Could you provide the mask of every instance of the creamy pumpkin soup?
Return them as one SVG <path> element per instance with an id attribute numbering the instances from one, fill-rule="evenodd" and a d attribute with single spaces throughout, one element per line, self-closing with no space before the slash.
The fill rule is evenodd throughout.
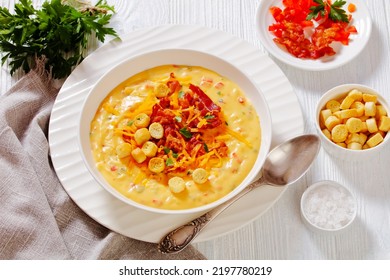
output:
<path id="1" fill-rule="evenodd" d="M 93 155 L 98 169 L 110 185 L 123 195 L 143 205 L 163 209 L 188 209 L 208 204 L 226 195 L 239 185 L 248 174 L 256 161 L 259 151 L 261 139 L 260 125 L 257 113 L 238 86 L 232 81 L 206 68 L 191 66 L 164 65 L 147 70 L 130 78 L 116 87 L 101 104 L 91 124 L 90 138 Z"/>

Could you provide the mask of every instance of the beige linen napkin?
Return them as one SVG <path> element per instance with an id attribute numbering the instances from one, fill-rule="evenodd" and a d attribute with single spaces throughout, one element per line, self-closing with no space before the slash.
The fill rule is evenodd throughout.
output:
<path id="1" fill-rule="evenodd" d="M 44 71 L 35 70 L 27 74 L 12 87 L 10 91 L 0 97 L 0 259 L 154 259 L 204 259 L 204 256 L 191 246 L 179 254 L 169 255 L 164 255 L 158 252 L 155 244 L 147 243 L 132 239 L 113 232 L 94 221 L 81 210 L 70 198 L 64 190 L 57 177 L 50 160 L 47 136 L 48 124 L 52 106 L 58 91 L 53 85 Z"/>

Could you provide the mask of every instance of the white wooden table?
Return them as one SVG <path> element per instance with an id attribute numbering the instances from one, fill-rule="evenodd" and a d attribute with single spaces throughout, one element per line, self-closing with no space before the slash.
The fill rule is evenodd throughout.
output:
<path id="1" fill-rule="evenodd" d="M 390 184 L 389 180 L 390 160 L 390 146 L 375 161 L 354 163 L 334 159 L 322 150 L 314 164 L 305 177 L 290 187 L 276 203 L 263 215 L 250 224 L 234 232 L 212 240 L 194 244 L 208 259 L 379 259 L 390 259 Z M 195 24 L 225 31 L 254 45 L 261 52 L 266 52 L 256 36 L 254 17 L 259 0 L 111 0 L 107 1 L 116 7 L 117 13 L 113 19 L 112 24 L 121 35 L 142 28 L 164 24 Z M 374 88 L 381 93 L 390 101 L 390 21 L 390 2 L 383 0 L 371 0 L 366 2 L 373 21 L 373 27 L 371 39 L 366 48 L 354 61 L 336 70 L 321 72 L 309 72 L 293 68 L 274 59 L 290 81 L 298 98 L 304 114 L 305 122 L 305 133 L 315 133 L 313 118 L 316 103 L 324 92 L 334 86 L 345 83 L 360 83 Z M 299 204 L 301 195 L 308 185 L 323 179 L 335 180 L 346 186 L 356 196 L 358 204 L 358 216 L 349 231 L 337 236 L 315 234 L 301 222 Z M 20 77 L 10 77 L 7 68 L 3 66 L 0 72 L 0 89 L 2 94 L 13 85 Z M 16 0 L 0 0 L 0 5 L 11 8 Z M 42 0 L 33 0 L 35 5 L 42 4 Z"/>

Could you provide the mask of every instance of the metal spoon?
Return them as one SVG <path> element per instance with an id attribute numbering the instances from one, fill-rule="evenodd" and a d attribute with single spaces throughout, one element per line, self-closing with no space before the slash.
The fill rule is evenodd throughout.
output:
<path id="1" fill-rule="evenodd" d="M 296 137 L 285 142 L 274 148 L 268 155 L 261 171 L 262 177 L 254 183 L 251 184 L 235 196 L 229 200 L 190 222 L 175 229 L 162 238 L 158 245 L 158 249 L 163 253 L 176 253 L 182 251 L 199 233 L 206 226 L 216 217 L 236 201 L 254 189 L 264 185 L 279 186 L 284 186 L 292 183 L 296 181 L 304 175 L 316 157 L 320 148 L 320 141 L 318 136 L 309 134 Z"/>

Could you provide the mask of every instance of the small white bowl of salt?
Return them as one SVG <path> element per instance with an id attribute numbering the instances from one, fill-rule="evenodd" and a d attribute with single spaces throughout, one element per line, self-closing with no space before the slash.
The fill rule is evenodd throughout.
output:
<path id="1" fill-rule="evenodd" d="M 348 189 L 336 182 L 332 181 L 320 181 L 307 188 L 303 194 L 301 200 L 301 215 L 306 225 L 313 230 L 317 232 L 325 232 L 334 233 L 339 232 L 347 228 L 355 219 L 357 212 L 357 207 L 355 198 Z"/>

